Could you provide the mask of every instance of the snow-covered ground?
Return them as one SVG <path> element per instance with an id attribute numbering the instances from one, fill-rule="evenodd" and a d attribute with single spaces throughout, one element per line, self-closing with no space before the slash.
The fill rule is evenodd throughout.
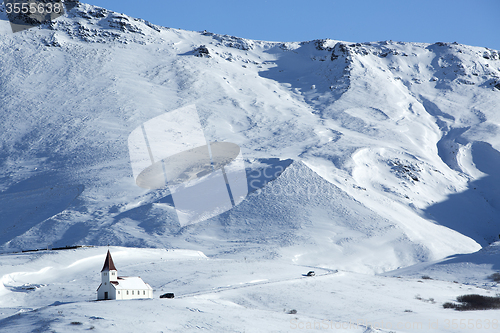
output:
<path id="1" fill-rule="evenodd" d="M 463 313 L 442 309 L 441 304 L 463 293 L 497 294 L 487 276 L 500 269 L 496 254 L 500 229 L 500 58 L 499 51 L 450 43 L 421 44 L 388 41 L 353 44 L 330 39 L 290 43 L 255 41 L 235 37 L 166 28 L 90 5 L 81 4 L 49 24 L 12 35 L 2 4 L 0 10 L 0 254 L 1 330 L 24 332 L 30 327 L 60 331 L 116 326 L 117 331 L 171 330 L 205 329 L 211 331 L 294 331 L 299 325 L 323 319 L 339 323 L 388 319 L 392 324 L 438 320 L 441 331 L 446 331 L 445 320 L 461 319 L 488 320 L 494 311 Z M 127 140 L 132 131 L 155 117 L 188 105 L 195 105 L 207 140 L 232 142 L 242 147 L 250 195 L 235 208 L 199 224 L 180 226 L 168 190 L 147 191 L 134 184 Z M 127 275 L 140 275 L 156 289 L 153 301 L 90 302 L 95 296 L 104 248 L 10 254 L 15 251 L 73 245 L 111 246 Z M 179 297 L 173 300 L 157 299 L 161 292 L 175 291 Z M 301 276 L 312 268 L 318 273 L 313 279 Z M 345 330 L 365 332 L 367 325 Z M 423 274 L 434 278 L 418 281 Z M 286 313 L 296 308 L 296 315 Z"/>
<path id="2" fill-rule="evenodd" d="M 498 285 L 486 282 L 486 276 L 482 276 L 473 283 L 466 283 L 401 275 L 381 276 L 292 264 L 285 260 L 211 259 L 196 251 L 110 247 L 119 275 L 139 276 L 154 288 L 154 300 L 96 301 L 96 290 L 100 282 L 100 272 L 107 249 L 102 247 L 71 250 L 47 251 L 27 254 L 12 254 L 0 256 L 2 271 L 1 281 L 4 286 L 0 292 L 0 330 L 7 332 L 41 331 L 46 332 L 93 331 L 154 332 L 187 332 L 203 330 L 213 332 L 281 332 L 307 331 L 374 332 L 420 332 L 424 331 L 451 332 L 479 331 L 475 328 L 467 330 L 451 327 L 465 318 L 468 324 L 471 319 L 477 329 L 481 323 L 486 332 L 495 332 L 494 320 L 498 320 L 498 310 L 464 312 L 441 308 L 444 302 L 453 301 L 458 294 L 473 293 L 494 296 L 500 289 Z M 159 299 L 160 294 L 174 291 L 175 299 Z M 311 269 L 317 274 L 313 277 L 303 276 Z M 462 268 L 462 274 L 471 273 L 474 269 Z M 488 257 L 499 265 L 498 255 Z M 491 329 L 485 328 L 489 320 Z"/>

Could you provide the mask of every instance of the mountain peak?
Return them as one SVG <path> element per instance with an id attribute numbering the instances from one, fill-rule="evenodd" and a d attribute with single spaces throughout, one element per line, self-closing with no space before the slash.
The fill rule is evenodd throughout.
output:
<path id="1" fill-rule="evenodd" d="M 388 41 L 353 43 L 331 39 L 282 43 L 250 40 L 231 36 L 158 27 L 145 21 L 79 2 L 71 11 L 53 21 L 30 30 L 4 35 L 0 42 L 0 99 L 2 103 L 0 129 L 0 210 L 5 218 L 0 227 L 0 249 L 7 251 L 38 247 L 84 244 L 142 246 L 171 246 L 198 249 L 217 255 L 259 247 L 266 256 L 281 255 L 289 258 L 315 252 L 287 240 L 320 239 L 314 245 L 321 248 L 354 249 L 366 240 L 380 244 L 390 259 L 378 267 L 371 267 L 365 256 L 357 268 L 378 271 L 386 268 L 472 250 L 496 240 L 500 232 L 498 199 L 500 182 L 491 165 L 497 165 L 499 142 L 500 64 L 498 51 L 450 43 L 423 44 Z M 245 157 L 249 185 L 268 183 L 268 191 L 289 180 L 291 172 L 299 171 L 294 187 L 315 183 L 319 189 L 334 189 L 331 199 L 318 194 L 315 201 L 302 200 L 287 188 L 291 197 L 254 192 L 245 202 L 209 222 L 181 228 L 169 203 L 169 190 L 147 191 L 137 186 L 133 179 L 128 146 L 129 133 L 155 117 L 194 103 L 207 141 L 236 143 Z M 297 160 L 287 172 L 278 171 L 287 159 Z M 273 242 L 282 230 L 286 241 Z M 434 229 L 439 237 L 422 237 Z M 267 230 L 274 235 L 261 236 Z"/>

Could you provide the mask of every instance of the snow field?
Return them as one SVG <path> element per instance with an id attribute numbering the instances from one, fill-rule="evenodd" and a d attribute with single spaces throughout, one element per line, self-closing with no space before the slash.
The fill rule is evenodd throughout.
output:
<path id="1" fill-rule="evenodd" d="M 119 275 L 140 276 L 154 288 L 154 300 L 106 301 L 92 301 L 100 281 L 100 271 L 107 249 L 103 247 L 72 250 L 4 255 L 0 256 L 3 273 L 1 280 L 4 287 L 2 295 L 0 329 L 6 332 L 22 332 L 38 329 L 44 331 L 85 331 L 89 329 L 98 332 L 107 330 L 131 332 L 146 330 L 153 332 L 173 332 L 205 330 L 216 332 L 224 331 L 239 332 L 274 332 L 313 331 L 368 332 L 372 331 L 417 332 L 428 331 L 431 324 L 436 332 L 467 332 L 462 329 L 451 329 L 452 320 L 471 319 L 476 324 L 496 319 L 496 311 L 474 311 L 465 313 L 442 308 L 442 303 L 454 300 L 456 296 L 468 293 L 477 293 L 491 296 L 499 292 L 498 286 L 491 284 L 487 287 L 442 280 L 400 276 L 378 276 L 290 264 L 282 260 L 210 259 L 199 252 L 191 251 L 110 247 Z M 175 299 L 158 299 L 165 292 L 175 292 Z M 303 276 L 310 270 L 317 272 L 315 277 Z"/>

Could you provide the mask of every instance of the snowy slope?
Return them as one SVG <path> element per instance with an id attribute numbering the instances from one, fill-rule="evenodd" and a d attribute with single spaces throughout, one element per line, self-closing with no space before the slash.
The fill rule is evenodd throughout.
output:
<path id="1" fill-rule="evenodd" d="M 420 263 L 412 266 L 385 273 L 383 275 L 392 276 L 396 276 L 419 277 L 425 275 L 435 279 L 458 282 L 470 285 L 473 285 L 488 289 L 494 287 L 498 287 L 498 283 L 494 282 L 490 277 L 492 273 L 500 271 L 500 242 L 496 242 L 476 252 L 469 254 L 460 254 L 436 261 Z"/>
<path id="2" fill-rule="evenodd" d="M 213 257 L 285 258 L 291 262 L 363 272 L 381 272 L 454 254 L 474 252 L 494 241 L 500 233 L 499 179 L 495 172 L 500 158 L 499 117 L 500 90 L 494 86 L 500 81 L 499 51 L 448 43 L 424 44 L 392 42 L 353 44 L 332 40 L 289 43 L 254 41 L 228 36 L 164 28 L 90 5 L 80 4 L 68 14 L 45 26 L 14 34 L 2 34 L 0 41 L 0 145 L 0 246 L 3 252 L 78 244 L 195 249 Z M 245 202 L 230 211 L 202 223 L 180 228 L 167 191 L 147 191 L 134 185 L 126 141 L 131 131 L 155 116 L 192 104 L 196 105 L 208 140 L 238 143 L 247 161 L 249 181 L 264 178 L 261 171 L 294 162 L 280 175 L 274 171 L 268 185 L 251 193 Z M 8 23 L 1 12 L 0 28 L 7 32 Z"/>
<path id="3" fill-rule="evenodd" d="M 499 292 L 498 286 L 477 286 L 444 280 L 368 275 L 292 264 L 287 260 L 218 259 L 208 258 L 197 251 L 110 247 L 119 275 L 140 276 L 154 288 L 154 300 L 109 301 L 95 302 L 96 290 L 100 282 L 100 271 L 107 251 L 105 247 L 61 251 L 42 251 L 34 253 L 0 255 L 1 274 L 0 283 L 0 332 L 7 332 L 75 332 L 91 330 L 95 332 L 191 332 L 203 330 L 209 332 L 289 332 L 298 331 L 375 332 L 471 332 L 451 325 L 465 318 L 473 320 L 474 328 L 494 332 L 493 323 L 498 317 L 497 310 L 473 311 L 466 313 L 441 308 L 444 302 L 453 301 L 456 296 L 466 293 L 475 293 L 492 296 Z M 158 299 L 165 292 L 175 292 L 175 299 Z M 305 277 L 305 272 L 315 269 L 316 277 Z"/>

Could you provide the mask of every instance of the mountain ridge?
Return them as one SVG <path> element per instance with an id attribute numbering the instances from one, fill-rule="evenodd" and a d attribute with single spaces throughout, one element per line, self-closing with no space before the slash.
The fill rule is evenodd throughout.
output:
<path id="1" fill-rule="evenodd" d="M 450 43 L 431 44 L 394 42 L 352 43 L 326 39 L 287 43 L 256 41 L 224 35 L 166 28 L 97 7 L 80 3 L 72 11 L 52 22 L 24 32 L 2 36 L 0 43 L 0 97 L 4 120 L 0 126 L 1 152 L 0 195 L 8 199 L 0 202 L 0 210 L 11 212 L 1 221 L 0 240 L 2 252 L 33 246 L 86 244 L 154 247 L 171 246 L 200 250 L 215 256 L 249 254 L 266 239 L 261 232 L 280 219 L 278 211 L 291 220 L 273 232 L 273 241 L 259 249 L 259 255 L 309 261 L 326 266 L 342 263 L 342 253 L 356 253 L 360 261 L 352 270 L 380 272 L 457 253 L 470 253 L 494 241 L 500 231 L 498 206 L 495 200 L 499 183 L 492 166 L 500 149 L 498 108 L 500 104 L 500 60 L 499 51 Z M 246 204 L 202 224 L 183 229 L 176 226 L 172 206 L 157 201 L 169 196 L 167 191 L 148 192 L 134 185 L 128 159 L 127 138 L 132 129 L 162 113 L 195 103 L 208 140 L 236 142 L 242 149 L 250 176 L 262 160 L 287 159 L 297 160 L 267 186 L 249 196 L 248 201 L 261 200 L 262 213 Z M 339 189 L 335 195 L 345 201 L 343 213 L 333 218 L 316 215 L 313 207 L 321 206 L 324 213 L 330 198 L 304 206 L 309 216 L 297 208 L 302 200 L 299 195 L 285 205 L 283 197 L 266 197 L 266 190 L 308 181 L 322 188 L 330 188 L 322 179 Z M 361 220 L 374 219 L 403 233 L 372 240 L 391 253 L 388 261 L 372 266 L 371 245 L 353 229 L 341 229 L 342 224 L 354 225 L 349 215 L 361 211 Z M 323 238 L 315 232 L 323 228 L 333 236 L 317 243 L 303 244 L 299 240 Z M 255 220 L 260 215 L 259 223 L 243 224 L 231 235 L 234 221 Z M 471 212 L 451 217 L 446 212 L 464 206 Z M 48 197 L 61 198 L 61 206 L 52 205 Z M 291 242 L 280 242 L 279 232 L 290 236 Z M 327 249 L 340 252 L 328 261 Z M 300 177 L 294 180 L 287 175 L 298 170 Z M 4 16 L 0 29 L 9 29 Z M 265 209 L 268 202 L 281 210 Z M 40 213 L 39 206 L 51 208 Z M 469 190 L 472 183 L 480 190 Z"/>

